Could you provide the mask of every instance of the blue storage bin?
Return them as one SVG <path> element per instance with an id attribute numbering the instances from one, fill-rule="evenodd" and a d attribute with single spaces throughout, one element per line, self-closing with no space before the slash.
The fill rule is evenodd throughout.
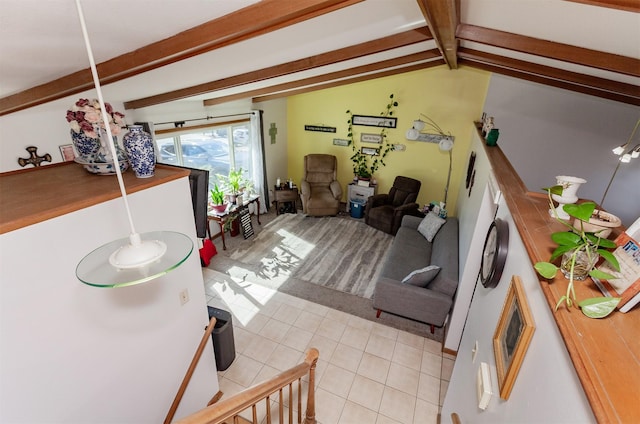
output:
<path id="1" fill-rule="evenodd" d="M 362 218 L 364 214 L 364 209 L 366 204 L 365 200 L 358 199 L 354 199 L 350 201 L 350 214 L 352 218 Z"/>

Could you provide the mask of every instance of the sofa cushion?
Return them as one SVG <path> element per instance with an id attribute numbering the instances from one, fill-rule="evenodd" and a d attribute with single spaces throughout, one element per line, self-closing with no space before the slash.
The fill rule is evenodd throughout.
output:
<path id="1" fill-rule="evenodd" d="M 409 284 L 421 287 L 426 287 L 438 274 L 440 270 L 440 267 L 433 265 L 431 265 L 426 267 L 419 269 L 413 271 L 404 278 L 401 282 L 407 284 Z"/>
<path id="2" fill-rule="evenodd" d="M 432 242 L 434 238 L 442 226 L 446 221 L 445 219 L 441 218 L 433 213 L 428 213 L 423 219 L 419 225 L 417 230 L 428 240 L 426 241 Z"/>

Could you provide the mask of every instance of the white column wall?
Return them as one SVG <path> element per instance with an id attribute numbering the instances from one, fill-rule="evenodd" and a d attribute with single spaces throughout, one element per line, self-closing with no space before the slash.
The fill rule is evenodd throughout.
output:
<path id="1" fill-rule="evenodd" d="M 162 423 L 207 325 L 206 301 L 187 179 L 183 178 L 133 194 L 129 198 L 137 231 L 170 230 L 187 234 L 194 242 L 194 251 L 185 263 L 170 273 L 154 281 L 135 286 L 115 289 L 94 288 L 81 283 L 75 276 L 76 264 L 89 252 L 105 243 L 129 235 L 126 214 L 120 198 L 4 234 L 0 238 L 1 277 L 0 286 L 0 355 L 0 422 L 23 423 Z M 218 389 L 212 345 L 208 344 L 176 416 L 185 415 L 203 407 Z M 188 289 L 190 301 L 181 307 L 179 292 Z"/>

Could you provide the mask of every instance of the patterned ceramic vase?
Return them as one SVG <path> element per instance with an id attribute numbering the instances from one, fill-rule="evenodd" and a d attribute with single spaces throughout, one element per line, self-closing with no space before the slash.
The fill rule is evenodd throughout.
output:
<path id="1" fill-rule="evenodd" d="M 152 177 L 154 174 L 156 159 L 154 149 L 153 140 L 150 134 L 144 131 L 141 125 L 131 125 L 128 132 L 123 136 L 123 144 L 133 170 L 137 178 L 145 178 Z"/>
<path id="2" fill-rule="evenodd" d="M 99 138 L 93 138 L 89 137 L 83 132 L 77 133 L 72 129 L 70 131 L 73 144 L 80 158 L 85 161 L 91 161 L 100 148 L 101 144 Z"/>

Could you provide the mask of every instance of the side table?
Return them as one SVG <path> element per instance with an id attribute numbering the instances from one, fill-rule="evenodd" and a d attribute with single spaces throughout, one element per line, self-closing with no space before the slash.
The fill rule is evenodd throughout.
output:
<path id="1" fill-rule="evenodd" d="M 225 236 L 224 227 L 227 221 L 231 221 L 238 218 L 238 214 L 241 209 L 248 207 L 248 205 L 255 202 L 257 204 L 256 213 L 258 225 L 261 225 L 260 218 L 260 196 L 254 195 L 243 201 L 243 205 L 228 205 L 226 212 L 218 213 L 212 210 L 208 210 L 208 221 L 207 230 L 209 234 L 209 238 L 212 239 L 219 236 L 222 238 L 223 250 L 226 250 Z M 209 225 L 210 221 L 214 221 L 218 223 L 220 228 L 220 233 L 213 237 L 211 235 L 211 231 Z"/>
<path id="2" fill-rule="evenodd" d="M 298 189 L 295 187 L 290 189 L 288 188 L 282 188 L 276 187 L 274 191 L 275 200 L 274 201 L 277 215 L 281 214 L 280 213 L 280 204 L 286 203 L 288 204 L 292 204 L 293 213 L 297 213 L 297 208 L 296 204 L 299 197 Z"/>

